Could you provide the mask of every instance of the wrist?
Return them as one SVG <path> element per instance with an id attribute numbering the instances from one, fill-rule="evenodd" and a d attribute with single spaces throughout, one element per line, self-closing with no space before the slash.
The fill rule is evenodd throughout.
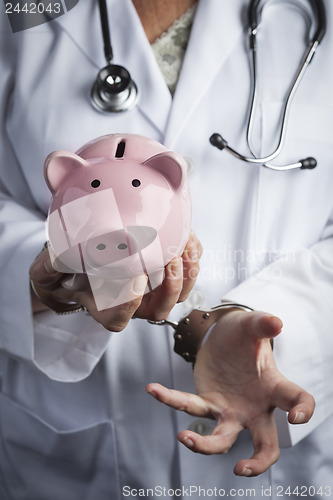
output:
<path id="1" fill-rule="evenodd" d="M 205 333 L 201 342 L 198 347 L 198 351 L 200 350 L 208 339 L 213 329 L 216 325 L 217 323 L 221 322 L 223 318 L 227 315 L 230 315 L 231 313 L 240 312 L 240 311 L 245 312 L 245 310 L 243 309 L 239 309 L 231 307 L 229 308 L 225 308 L 223 312 L 221 310 L 221 315 L 208 329 Z"/>
<path id="2" fill-rule="evenodd" d="M 254 310 L 246 305 L 230 302 L 226 302 L 209 309 L 195 309 L 187 316 L 180 321 L 176 328 L 176 331 L 174 335 L 175 343 L 174 348 L 175 352 L 183 357 L 186 361 L 190 362 L 194 365 L 196 358 L 196 356 L 202 344 L 202 342 L 206 340 L 213 326 L 224 316 L 232 311 L 241 310 L 250 312 Z"/>
<path id="3" fill-rule="evenodd" d="M 64 302 L 55 297 L 52 292 L 44 288 L 39 286 L 30 278 L 30 287 L 32 299 L 32 304 L 33 312 L 36 313 L 41 312 L 47 310 L 51 310 L 60 315 L 83 311 L 87 311 L 85 307 L 73 301 L 69 302 Z"/>
<path id="4" fill-rule="evenodd" d="M 30 295 L 32 310 L 33 314 L 34 314 L 48 310 L 48 307 L 43 303 L 40 300 L 37 296 L 30 282 Z"/>
<path id="5" fill-rule="evenodd" d="M 35 313 L 51 310 L 59 314 L 67 314 L 73 312 L 78 312 L 86 309 L 75 301 L 70 301 L 62 300 L 54 293 L 60 281 L 62 275 L 54 270 L 48 256 L 48 242 L 46 242 L 30 268 L 30 290 L 32 310 Z M 41 268 L 43 271 L 43 276 L 45 273 L 53 279 L 48 282 L 48 287 L 39 285 L 38 282 L 38 278 L 41 274 Z"/>

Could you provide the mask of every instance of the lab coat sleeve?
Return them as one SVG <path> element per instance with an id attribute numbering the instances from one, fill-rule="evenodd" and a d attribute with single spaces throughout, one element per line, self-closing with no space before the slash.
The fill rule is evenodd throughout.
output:
<path id="1" fill-rule="evenodd" d="M 287 254 L 235 288 L 227 294 L 228 299 L 249 305 L 255 309 L 265 311 L 276 315 L 282 319 L 284 327 L 281 333 L 274 341 L 274 356 L 279 370 L 288 378 L 303 387 L 314 396 L 316 403 L 315 413 L 309 423 L 300 425 L 290 425 L 287 421 L 286 414 L 280 410 L 276 410 L 276 420 L 279 432 L 280 446 L 294 445 L 327 419 L 333 412 L 333 337 L 332 333 L 333 315 L 333 261 L 333 212 L 332 217 L 326 228 L 321 240 L 310 248 L 300 248 Z"/>
<path id="2" fill-rule="evenodd" d="M 77 321 L 71 317 L 57 317 L 52 311 L 32 315 L 30 293 L 29 268 L 45 241 L 45 215 L 38 210 L 25 175 L 29 169 L 29 165 L 21 166 L 15 153 L 15 147 L 7 132 L 7 117 L 11 111 L 11 102 L 10 97 L 15 85 L 12 71 L 15 66 L 15 44 L 10 41 L 10 30 L 8 20 L 3 12 L 0 29 L 0 87 L 2 91 L 2 97 L 0 101 L 0 123 L 1 127 L 0 150 L 0 349 L 9 356 L 23 361 L 40 370 L 53 379 L 72 382 L 88 376 L 104 352 L 110 337 L 110 333 L 80 313 Z"/>
<path id="3" fill-rule="evenodd" d="M 32 315 L 30 295 L 29 267 L 40 250 L 45 239 L 44 222 L 37 212 L 27 209 L 0 192 L 0 221 L 1 235 L 0 268 L 1 275 L 0 286 L 0 348 L 10 356 L 30 364 L 43 372 L 52 379 L 67 382 L 79 381 L 89 375 L 104 353 L 110 338 L 110 333 L 83 313 L 60 317 L 50 311 Z"/>

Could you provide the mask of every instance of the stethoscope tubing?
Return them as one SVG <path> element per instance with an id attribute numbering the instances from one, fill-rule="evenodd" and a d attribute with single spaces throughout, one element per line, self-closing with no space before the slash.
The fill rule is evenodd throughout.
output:
<path id="1" fill-rule="evenodd" d="M 250 107 L 246 135 L 247 145 L 252 156 L 244 155 L 232 148 L 220 134 L 214 133 L 210 138 L 211 144 L 221 150 L 226 150 L 235 157 L 247 163 L 259 165 L 275 170 L 308 169 L 314 168 L 317 164 L 315 158 L 309 157 L 287 165 L 274 165 L 270 163 L 281 153 L 284 146 L 290 109 L 293 98 L 306 71 L 315 53 L 325 34 L 326 28 L 326 18 L 323 0 L 307 0 L 311 6 L 313 15 L 313 24 L 316 23 L 315 32 L 309 45 L 305 52 L 295 77 L 290 87 L 281 111 L 281 123 L 277 146 L 269 155 L 259 157 L 256 153 L 252 140 L 254 124 L 258 98 L 257 51 L 256 45 L 257 41 L 256 37 L 260 23 L 261 9 L 260 10 L 261 0 L 251 0 L 248 9 L 249 40 L 251 56 L 251 87 Z M 130 110 L 136 105 L 138 96 L 137 88 L 129 73 L 124 67 L 112 64 L 113 54 L 106 0 L 98 0 L 103 38 L 104 48 L 104 53 L 107 65 L 100 70 L 91 92 L 91 101 L 96 110 L 108 113 L 116 113 Z"/>
<path id="2" fill-rule="evenodd" d="M 277 157 L 282 151 L 286 135 L 287 125 L 291 104 L 297 89 L 314 55 L 319 44 L 319 42 L 315 40 L 309 47 L 300 65 L 295 78 L 292 83 L 283 108 L 280 133 L 277 147 L 271 154 L 261 158 L 258 158 L 254 151 L 251 139 L 255 113 L 257 97 L 258 80 L 257 75 L 257 60 L 256 49 L 252 50 L 253 60 L 252 70 L 253 90 L 253 94 L 251 104 L 247 130 L 247 142 L 250 150 L 253 155 L 253 158 L 237 154 L 237 157 L 247 162 L 262 164 L 263 165 Z M 233 150 L 233 155 L 237 152 Z M 230 147 L 229 150 L 232 152 Z"/>
<path id="3" fill-rule="evenodd" d="M 247 144 L 252 156 L 243 155 L 229 145 L 227 141 L 218 133 L 214 133 L 210 138 L 211 144 L 221 150 L 226 150 L 235 157 L 247 163 L 260 165 L 275 170 L 310 169 L 314 168 L 317 164 L 316 160 L 311 157 L 305 158 L 296 162 L 285 165 L 274 165 L 269 162 L 275 159 L 281 152 L 284 146 L 290 109 L 293 98 L 308 67 L 326 31 L 326 19 L 324 6 L 322 0 L 309 0 L 317 23 L 316 30 L 310 44 L 306 50 L 298 69 L 295 77 L 290 87 L 282 109 L 282 116 L 278 142 L 275 150 L 268 155 L 260 157 L 256 154 L 252 141 L 255 113 L 257 107 L 258 93 L 257 56 L 256 37 L 260 22 L 259 17 L 259 10 L 260 0 L 252 0 L 249 5 L 248 13 L 250 50 L 251 54 L 251 80 L 252 92 L 250 100 L 250 108 L 246 134 Z"/>
<path id="4" fill-rule="evenodd" d="M 326 15 L 323 0 L 308 0 L 308 2 L 311 6 L 313 13 L 314 18 L 317 24 L 315 30 L 312 40 L 313 44 L 316 40 L 320 44 L 326 32 Z M 256 32 L 260 24 L 260 5 L 263 0 L 251 0 L 249 4 L 248 11 L 248 23 L 249 29 L 252 33 Z"/>

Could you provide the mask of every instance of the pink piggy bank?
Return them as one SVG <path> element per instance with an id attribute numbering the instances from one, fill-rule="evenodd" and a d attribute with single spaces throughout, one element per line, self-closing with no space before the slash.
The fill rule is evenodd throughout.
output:
<path id="1" fill-rule="evenodd" d="M 153 140 L 136 135 L 124 134 L 115 134 L 101 137 L 86 144 L 76 154 L 64 151 L 53 152 L 46 159 L 44 169 L 45 178 L 52 195 L 47 224 L 50 257 L 53 267 L 60 272 L 74 274 L 83 273 L 87 275 L 98 311 L 129 301 L 133 298 L 131 285 L 135 276 L 148 275 L 146 293 L 160 285 L 164 277 L 164 267 L 173 257 L 181 255 L 189 237 L 191 222 L 190 196 L 187 181 L 187 165 L 184 159 Z"/>

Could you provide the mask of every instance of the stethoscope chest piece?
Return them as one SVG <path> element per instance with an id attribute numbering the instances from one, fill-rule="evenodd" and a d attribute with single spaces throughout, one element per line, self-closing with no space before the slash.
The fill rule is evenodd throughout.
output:
<path id="1" fill-rule="evenodd" d="M 129 110 L 134 107 L 137 101 L 137 88 L 128 71 L 122 66 L 111 64 L 109 64 L 100 70 L 91 91 L 91 100 L 94 107 L 99 111 L 110 113 L 115 112 L 120 112 Z"/>

